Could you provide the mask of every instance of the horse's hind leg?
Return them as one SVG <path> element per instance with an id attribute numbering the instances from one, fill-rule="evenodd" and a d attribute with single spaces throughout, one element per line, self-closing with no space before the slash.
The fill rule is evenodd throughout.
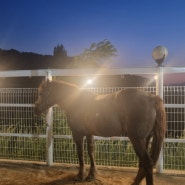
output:
<path id="1" fill-rule="evenodd" d="M 73 137 L 75 144 L 76 142 L 77 149 L 77 153 L 79 161 L 79 171 L 75 179 L 75 180 L 80 181 L 84 180 L 85 173 L 84 158 L 84 154 L 83 141 L 83 137 L 85 136 L 83 136 L 78 133 L 73 133 Z"/>
<path id="2" fill-rule="evenodd" d="M 139 160 L 139 169 L 137 175 L 133 184 L 133 185 L 137 184 L 136 185 L 140 183 L 146 175 L 143 165 L 140 159 Z M 146 141 L 146 150 L 148 148 L 149 142 L 151 138 L 151 135 L 149 135 Z M 143 145 L 144 147 L 144 142 Z"/>
<path id="3" fill-rule="evenodd" d="M 88 180 L 94 180 L 96 176 L 96 167 L 94 157 L 94 149 L 93 136 L 91 135 L 87 135 L 89 136 L 86 136 L 87 141 L 88 153 L 88 154 L 90 158 L 90 170 L 88 175 L 86 179 L 86 180 L 90 181 Z"/>
<path id="4" fill-rule="evenodd" d="M 153 185 L 153 162 L 151 158 L 148 153 L 146 147 L 147 149 L 146 145 L 148 145 L 148 140 L 146 144 L 146 142 L 145 139 L 141 140 L 135 140 L 131 139 L 131 141 L 134 147 L 134 149 L 139 159 L 139 169 L 137 175 L 132 184 L 133 185 L 139 185 L 140 183 L 146 175 L 146 185 Z"/>
<path id="5" fill-rule="evenodd" d="M 137 175 L 134 180 L 134 182 L 130 185 L 139 185 L 141 181 L 142 181 L 146 174 L 145 173 L 143 166 L 139 160 L 139 167 Z"/>

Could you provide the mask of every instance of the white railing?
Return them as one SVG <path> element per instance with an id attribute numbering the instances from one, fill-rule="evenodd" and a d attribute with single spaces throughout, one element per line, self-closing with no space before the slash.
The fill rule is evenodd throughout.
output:
<path id="1" fill-rule="evenodd" d="M 169 73 L 185 73 L 185 67 L 181 68 L 167 67 L 155 67 L 153 68 L 141 68 L 107 69 L 58 69 L 28 70 L 6 71 L 0 71 L 0 77 L 26 77 L 43 76 L 47 79 L 51 80 L 53 76 L 84 76 L 91 75 L 89 76 L 100 75 L 120 75 L 127 74 L 148 75 L 152 75 L 157 76 L 156 93 L 163 98 L 163 78 L 164 74 Z M 7 133 L 0 133 L 0 136 L 5 136 L 28 137 L 35 137 L 46 138 L 47 156 L 46 160 L 48 165 L 53 165 L 53 143 L 55 138 L 61 138 L 72 137 L 70 136 L 53 135 L 53 108 L 49 108 L 46 118 L 47 126 L 46 131 L 46 135 L 42 134 L 19 134 L 15 133 L 11 134 Z M 33 107 L 33 104 L 12 104 L 0 103 L 0 107 Z M 163 165 L 163 152 L 162 150 L 157 164 L 157 168 L 156 168 L 158 172 L 162 173 L 164 168 Z M 165 104 L 165 108 L 185 108 L 185 104 Z M 173 139 L 167 138 L 164 142 L 176 142 L 185 143 L 185 139 Z M 119 140 L 128 140 L 128 138 L 125 137 L 116 139 Z M 97 140 L 102 138 L 100 137 L 96 137 Z M 111 139 L 110 137 L 105 140 Z"/>

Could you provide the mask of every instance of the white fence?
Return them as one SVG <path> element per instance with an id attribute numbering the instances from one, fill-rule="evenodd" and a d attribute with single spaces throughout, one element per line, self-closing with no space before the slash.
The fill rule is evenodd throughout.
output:
<path id="1" fill-rule="evenodd" d="M 25 89 L 20 88 L 16 89 L 2 88 L 0 91 L 0 159 L 10 159 L 38 161 L 46 161 L 48 165 L 52 165 L 53 162 L 70 163 L 78 163 L 75 147 L 71 137 L 71 133 L 67 125 L 67 120 L 63 111 L 56 107 L 50 109 L 46 117 L 36 117 L 33 112 L 34 102 L 37 96 L 37 89 Z M 95 69 L 87 70 L 78 69 L 62 70 L 45 70 L 23 71 L 8 71 L 0 72 L 0 77 L 21 77 L 44 76 L 51 79 L 54 76 L 78 76 L 113 75 L 133 74 L 144 75 L 158 76 L 156 87 L 144 87 L 143 89 L 153 93 L 159 94 L 164 99 L 168 120 L 168 124 L 169 126 L 164 146 L 163 151 L 157 165 L 157 172 L 167 172 L 185 174 L 185 139 L 184 135 L 185 121 L 185 86 L 173 86 L 163 87 L 163 73 L 185 73 L 185 68 L 168 68 L 158 67 L 156 68 L 144 68 L 110 69 L 99 70 Z M 130 167 L 137 166 L 137 158 L 127 137 L 118 137 L 108 138 L 96 137 L 95 148 L 96 152 L 95 155 L 97 164 L 101 165 Z M 116 88 L 92 88 L 88 90 L 99 92 L 97 93 L 110 93 L 123 87 L 118 87 Z"/>

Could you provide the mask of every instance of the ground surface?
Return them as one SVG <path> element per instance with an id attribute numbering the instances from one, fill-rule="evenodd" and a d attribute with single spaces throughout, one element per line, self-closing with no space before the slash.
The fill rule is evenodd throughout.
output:
<path id="1" fill-rule="evenodd" d="M 87 182 L 77 182 L 73 180 L 74 177 L 78 169 L 75 167 L 64 167 L 60 166 L 48 167 L 45 165 L 37 164 L 33 164 L 17 163 L 0 161 L 0 185 L 129 185 L 132 181 L 136 174 L 135 172 L 130 172 L 118 169 L 111 170 L 103 168 L 99 168 L 98 173 L 97 179 L 95 181 Z M 172 176 L 166 175 L 154 175 L 155 185 L 183 185 L 185 181 L 185 177 Z M 143 181 L 141 185 L 145 185 L 145 181 Z"/>

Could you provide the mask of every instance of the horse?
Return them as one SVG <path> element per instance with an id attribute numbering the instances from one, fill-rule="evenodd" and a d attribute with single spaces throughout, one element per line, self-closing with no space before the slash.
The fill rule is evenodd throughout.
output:
<path id="1" fill-rule="evenodd" d="M 131 185 L 139 185 L 142 180 L 146 177 L 146 185 L 153 185 L 153 168 L 158 159 L 165 135 L 166 127 L 166 116 L 163 102 L 160 97 L 141 90 L 130 88 L 118 91 L 111 94 L 99 95 L 81 88 L 74 84 L 68 83 L 64 81 L 48 81 L 48 80 L 41 83 L 38 89 L 38 99 L 36 100 L 34 110 L 35 114 L 39 115 L 47 110 L 47 109 L 56 104 L 64 109 L 67 115 L 68 124 L 72 132 L 72 136 L 77 148 L 77 152 L 79 163 L 79 168 L 78 173 L 75 177 L 76 180 L 81 181 L 87 180 L 87 181 L 95 179 L 97 174 L 96 166 L 94 156 L 93 136 L 101 136 L 105 137 L 120 136 L 127 132 L 127 134 L 139 159 L 139 168 L 136 176 Z M 88 154 L 90 159 L 90 167 L 88 175 L 85 177 L 85 167 L 84 160 L 83 141 L 83 137 L 86 137 Z M 152 145 L 149 147 L 150 140 Z"/>

